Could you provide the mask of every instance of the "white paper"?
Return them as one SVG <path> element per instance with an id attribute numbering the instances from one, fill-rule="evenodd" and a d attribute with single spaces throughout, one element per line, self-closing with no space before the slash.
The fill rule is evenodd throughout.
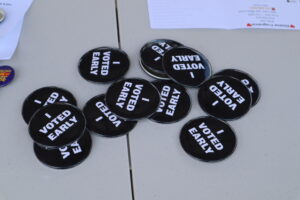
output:
<path id="1" fill-rule="evenodd" d="M 6 18 L 0 25 L 0 37 L 7 34 L 7 33 L 12 31 L 19 22 L 23 19 L 25 14 L 30 6 L 32 2 L 32 0 L 0 0 L 0 8 L 4 10 L 6 14 Z"/>
<path id="2" fill-rule="evenodd" d="M 193 28 L 210 28 L 229 29 L 252 28 L 284 29 L 293 30 L 300 30 L 300 0 L 183 0 L 148 0 L 148 6 L 151 28 L 156 29 L 170 29 Z"/>
<path id="3" fill-rule="evenodd" d="M 0 60 L 7 60 L 11 59 L 12 56 L 15 51 L 16 48 L 19 40 L 19 38 L 22 28 L 23 21 L 20 21 L 11 32 L 7 34 L 3 37 L 0 37 Z"/>
<path id="4" fill-rule="evenodd" d="M 4 21 L 0 23 L 0 60 L 6 60 L 11 58 L 17 46 L 22 27 L 23 21 L 23 19 L 33 0 L 0 0 L 0 8 L 4 10 L 6 17 Z"/>

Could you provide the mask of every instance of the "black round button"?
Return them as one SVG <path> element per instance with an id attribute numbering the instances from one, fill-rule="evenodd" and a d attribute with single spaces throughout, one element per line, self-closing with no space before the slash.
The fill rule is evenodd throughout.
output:
<path id="1" fill-rule="evenodd" d="M 200 85 L 204 81 L 210 77 L 211 73 L 211 67 L 209 62 L 205 56 L 199 52 L 193 49 L 186 47 L 176 47 L 166 52 L 163 58 L 163 66 L 165 71 L 169 76 L 172 80 L 182 85 L 192 87 L 196 87 Z"/>
<path id="2" fill-rule="evenodd" d="M 161 98 L 160 104 L 158 108 L 154 114 L 149 118 L 152 120 L 161 123 L 169 123 L 176 122 L 182 119 L 189 113 L 191 104 L 190 98 L 185 89 L 185 88 L 173 82 L 169 81 L 155 81 L 151 83 L 159 90 Z"/>
<path id="3" fill-rule="evenodd" d="M 141 48 L 140 53 L 140 60 L 142 65 L 144 69 L 146 69 L 148 73 L 150 72 L 149 76 L 150 74 L 151 76 L 154 72 L 154 75 L 158 75 L 158 78 L 167 78 L 167 77 L 162 66 L 162 59 L 166 51 L 168 51 L 174 47 L 181 46 L 183 46 L 181 44 L 175 41 L 167 39 L 157 39 L 151 41 L 147 43 Z"/>
<path id="4" fill-rule="evenodd" d="M 249 91 L 247 87 L 243 85 L 240 81 L 234 78 L 226 76 L 215 76 L 210 79 L 206 81 L 200 86 L 198 94 L 198 100 L 201 107 L 204 111 L 213 116 L 219 118 L 226 120 L 231 120 L 236 119 L 246 114 L 249 110 L 251 106 L 251 96 Z"/>
<path id="5" fill-rule="evenodd" d="M 137 121 L 126 121 L 120 118 L 110 111 L 108 107 L 105 104 L 105 96 L 103 93 L 102 95 L 96 96 L 89 100 L 86 104 L 83 110 L 84 113 L 87 121 L 87 125 L 88 129 L 100 135 L 108 137 L 114 137 L 123 135 L 127 133 L 133 129 L 137 123 Z"/>
<path id="6" fill-rule="evenodd" d="M 81 163 L 87 158 L 89 154 L 91 149 L 92 143 L 91 137 L 87 130 L 84 134 L 78 141 L 77 141 L 67 146 L 61 147 L 58 149 L 47 149 L 43 148 L 38 145 L 34 144 L 34 151 L 37 158 L 44 164 L 50 167 L 58 169 L 65 169 L 70 168 L 76 166 Z"/>
<path id="7" fill-rule="evenodd" d="M 256 105 L 260 97 L 260 90 L 257 83 L 254 78 L 249 75 L 248 73 L 235 69 L 226 69 L 214 74 L 217 75 L 221 75 L 230 76 L 239 80 L 247 87 L 251 94 L 252 98 L 252 106 Z"/>
<path id="8" fill-rule="evenodd" d="M 114 81 L 120 79 L 128 71 L 129 67 L 129 59 L 126 53 L 119 49 L 108 47 L 102 47 L 91 50 L 82 56 L 80 60 L 79 67 L 79 71 L 82 77 L 87 80 L 95 82 L 101 82 L 101 83 Z"/>
<path id="9" fill-rule="evenodd" d="M 64 89 L 56 87 L 43 87 L 31 93 L 25 100 L 23 104 L 22 111 L 22 115 L 25 122 L 28 123 L 33 114 L 42 107 L 45 106 L 55 103 L 68 103 L 76 106 L 77 104 L 75 97 L 68 91 Z"/>
<path id="10" fill-rule="evenodd" d="M 48 148 L 57 148 L 68 145 L 79 139 L 83 134 L 86 126 L 86 122 L 85 118 L 83 114 L 79 109 L 72 105 L 68 104 L 57 104 L 51 104 L 47 106 L 42 108 L 34 114 L 29 123 L 29 133 L 32 138 L 34 142 L 43 147 Z"/>
<path id="11" fill-rule="evenodd" d="M 158 107 L 160 102 L 160 95 L 157 89 L 149 82 L 143 79 L 132 78 L 130 79 L 126 79 L 112 84 L 107 91 L 106 96 L 106 104 L 111 111 L 120 117 L 125 119 L 134 120 L 142 118 L 147 117 L 154 113 Z"/>
<path id="12" fill-rule="evenodd" d="M 170 80 L 170 79 L 166 73 L 163 73 L 157 72 L 153 70 L 152 69 L 145 66 L 140 62 L 140 65 L 144 72 L 153 78 L 155 78 L 161 80 Z"/>
<path id="13" fill-rule="evenodd" d="M 232 154 L 236 146 L 236 139 L 235 135 L 233 131 L 228 124 L 213 117 L 201 117 L 192 120 L 185 124 L 181 130 L 180 137 L 180 141 L 183 148 L 188 154 L 201 160 L 206 161 L 216 161 L 221 160 L 227 157 Z"/>

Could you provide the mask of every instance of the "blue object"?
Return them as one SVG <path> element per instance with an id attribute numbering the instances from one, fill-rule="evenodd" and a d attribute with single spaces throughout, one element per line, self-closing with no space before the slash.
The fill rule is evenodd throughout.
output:
<path id="1" fill-rule="evenodd" d="M 3 87 L 7 85 L 14 79 L 15 73 L 14 69 L 12 67 L 8 66 L 0 66 L 0 87 Z"/>

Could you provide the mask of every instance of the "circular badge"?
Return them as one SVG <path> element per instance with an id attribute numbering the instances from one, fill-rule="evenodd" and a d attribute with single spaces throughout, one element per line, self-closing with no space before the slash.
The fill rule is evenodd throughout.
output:
<path id="1" fill-rule="evenodd" d="M 259 99 L 260 95 L 260 90 L 256 81 L 255 80 L 255 79 L 245 72 L 239 70 L 233 69 L 226 69 L 214 74 L 217 75 L 221 75 L 230 76 L 239 80 L 248 88 L 252 97 L 252 106 L 256 105 Z"/>
<path id="2" fill-rule="evenodd" d="M 103 83 L 108 82 L 114 81 L 120 79 L 128 71 L 129 67 L 129 59 L 126 53 L 119 49 L 108 47 L 102 47 L 91 50 L 82 56 L 80 60 L 79 67 L 79 72 L 83 78 L 90 81 Z"/>
<path id="3" fill-rule="evenodd" d="M 204 81 L 210 77 L 211 73 L 211 67 L 209 62 L 205 56 L 199 52 L 193 49 L 186 47 L 176 47 L 166 52 L 163 58 L 163 66 L 165 71 L 169 76 L 172 80 L 182 85 L 192 87 L 196 87 L 200 85 Z"/>
<path id="4" fill-rule="evenodd" d="M 226 76 L 215 76 L 210 79 L 206 81 L 200 86 L 198 94 L 198 100 L 201 107 L 204 111 L 213 116 L 219 118 L 226 120 L 231 120 L 236 119 L 246 114 L 249 110 L 251 106 L 251 96 L 249 91 L 247 87 L 243 85 L 240 81 L 234 78 Z"/>
<path id="5" fill-rule="evenodd" d="M 114 137 L 123 135 L 127 133 L 133 129 L 137 123 L 137 121 L 126 121 L 120 118 L 110 111 L 108 107 L 105 104 L 105 96 L 104 94 L 92 98 L 92 99 L 87 102 L 83 110 L 84 113 L 87 121 L 87 125 L 88 129 L 100 135 L 108 137 Z"/>
<path id="6" fill-rule="evenodd" d="M 151 68 L 148 68 L 145 66 L 140 62 L 140 65 L 144 72 L 150 76 L 157 79 L 164 80 L 170 80 L 170 79 L 167 74 L 163 73 L 160 73 L 150 69 Z"/>
<path id="7" fill-rule="evenodd" d="M 185 124 L 181 130 L 180 137 L 180 141 L 182 146 L 186 153 L 201 160 L 206 161 L 216 161 L 221 160 L 227 157 L 232 154 L 236 146 L 236 139 L 235 135 L 233 131 L 228 124 L 213 117 L 201 117 L 192 120 Z"/>
<path id="8" fill-rule="evenodd" d="M 106 104 L 111 111 L 120 117 L 125 119 L 134 120 L 142 118 L 147 117 L 154 113 L 158 107 L 160 102 L 160 95 L 157 89 L 149 82 L 143 79 L 132 78 L 130 79 L 126 79 L 112 84 L 107 91 L 106 96 Z"/>
<path id="9" fill-rule="evenodd" d="M 152 120 L 161 123 L 169 123 L 176 122 L 182 119 L 188 114 L 190 110 L 191 104 L 190 98 L 185 89 L 185 88 L 173 82 L 169 81 L 155 81 L 151 83 L 159 90 L 161 98 L 159 107 L 158 108 L 154 114 L 149 118 Z"/>
<path id="10" fill-rule="evenodd" d="M 55 87 L 43 87 L 31 93 L 25 100 L 23 104 L 22 110 L 22 114 L 23 118 L 26 123 L 29 123 L 30 119 L 34 113 L 42 107 L 45 106 L 55 103 L 68 103 L 76 106 L 77 104 L 75 97 L 68 91 L 64 89 Z"/>
<path id="11" fill-rule="evenodd" d="M 77 141 L 67 146 L 61 147 L 58 149 L 47 149 L 43 148 L 38 145 L 34 144 L 34 151 L 37 158 L 44 164 L 50 167 L 56 168 L 59 169 L 65 169 L 70 168 L 76 166 L 85 160 L 88 156 L 90 152 L 92 144 L 92 142 L 90 134 L 86 131 L 85 131 L 84 135 Z"/>
<path id="12" fill-rule="evenodd" d="M 85 118 L 83 114 L 79 109 L 72 105 L 68 104 L 51 104 L 42 108 L 34 114 L 29 123 L 29 133 L 32 138 L 34 142 L 43 147 L 48 148 L 57 148 L 68 145 L 74 142 L 80 138 L 83 134 L 86 126 L 86 122 Z"/>
<path id="13" fill-rule="evenodd" d="M 3 87 L 7 85 L 12 82 L 13 78 L 14 80 L 15 73 L 14 69 L 12 67 L 8 66 L 0 66 L 0 87 Z"/>
<path id="14" fill-rule="evenodd" d="M 167 78 L 167 77 L 162 66 L 162 59 L 166 52 L 173 48 L 178 46 L 182 46 L 183 45 L 175 41 L 166 39 L 156 39 L 158 40 L 153 40 L 147 43 L 141 48 L 140 53 L 140 60 L 144 70 L 145 68 L 149 74 L 150 71 L 150 74 L 148 75 L 152 75 L 154 72 L 154 76 L 162 77 L 163 78 Z"/>

